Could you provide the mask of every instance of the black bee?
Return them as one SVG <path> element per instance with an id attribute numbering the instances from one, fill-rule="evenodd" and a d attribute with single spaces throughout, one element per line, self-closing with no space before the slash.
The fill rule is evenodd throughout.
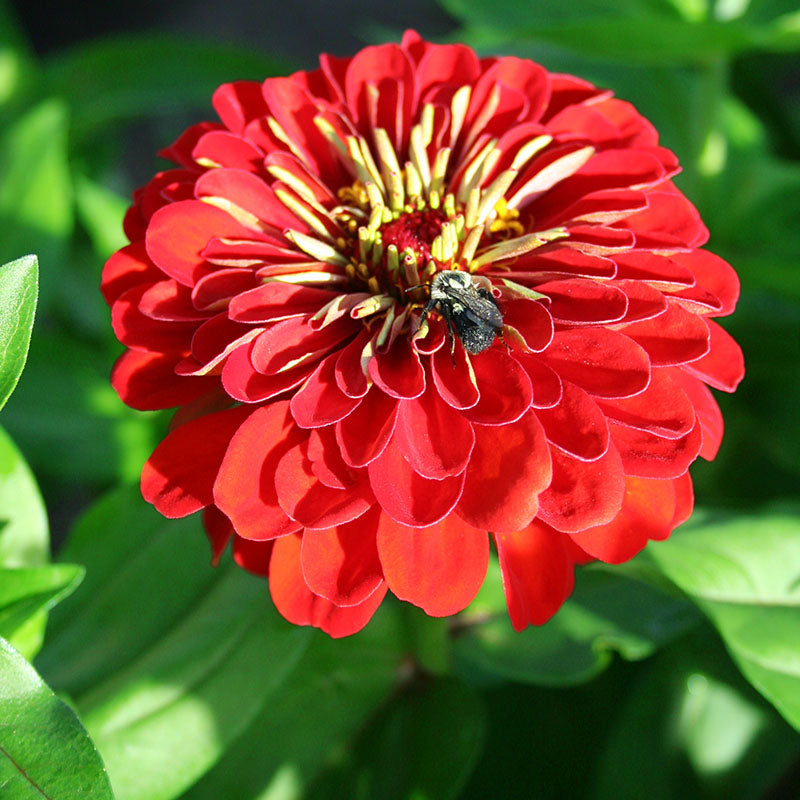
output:
<path id="1" fill-rule="evenodd" d="M 438 309 L 447 325 L 452 355 L 455 348 L 455 335 L 460 339 L 466 351 L 472 354 L 477 354 L 490 347 L 497 335 L 501 333 L 503 322 L 502 314 L 491 292 L 476 283 L 468 272 L 456 270 L 444 270 L 437 273 L 430 284 L 430 298 L 423 309 L 420 319 L 420 326 L 432 310 Z"/>

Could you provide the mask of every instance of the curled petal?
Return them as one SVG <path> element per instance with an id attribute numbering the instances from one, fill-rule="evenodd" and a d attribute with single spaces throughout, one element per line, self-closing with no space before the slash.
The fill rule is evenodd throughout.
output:
<path id="1" fill-rule="evenodd" d="M 373 502 L 368 483 L 365 479 L 343 491 L 325 485 L 314 474 L 312 463 L 307 455 L 307 445 L 301 444 L 288 449 L 278 462 L 274 477 L 276 493 L 281 507 L 293 519 L 306 528 L 323 529 L 347 523 L 359 517 L 369 509 Z"/>
<path id="2" fill-rule="evenodd" d="M 463 494 L 456 508 L 456 514 L 474 527 L 495 532 L 502 532 L 518 530 L 528 525 L 536 514 L 538 505 L 537 495 L 550 483 L 552 473 L 550 452 L 542 426 L 533 412 L 529 411 L 515 423 L 498 427 L 492 426 L 474 425 L 475 445 L 466 474 Z"/>
<path id="3" fill-rule="evenodd" d="M 673 480 L 653 480 L 628 476 L 625 482 L 625 495 L 620 513 L 608 524 L 590 528 L 572 534 L 572 538 L 582 549 L 598 559 L 607 563 L 621 563 L 628 560 L 642 550 L 649 540 L 659 540 L 667 538 L 672 531 L 676 507 L 676 492 Z"/>
<path id="4" fill-rule="evenodd" d="M 386 594 L 386 585 L 382 584 L 359 605 L 340 607 L 311 591 L 304 580 L 301 562 L 301 536 L 296 534 L 278 539 L 274 544 L 269 566 L 269 583 L 270 593 L 277 609 L 288 621 L 298 625 L 311 625 L 320 628 L 334 638 L 348 636 L 362 629 L 370 620 Z"/>
<path id="5" fill-rule="evenodd" d="M 462 415 L 472 422 L 487 425 L 504 425 L 520 419 L 530 407 L 533 397 L 533 390 L 527 373 L 515 359 L 498 348 L 493 348 L 471 359 L 472 366 L 480 395 L 479 402 L 470 408 L 462 410 Z"/>
<path id="6" fill-rule="evenodd" d="M 710 348 L 708 354 L 686 366 L 686 371 L 699 378 L 713 387 L 728 392 L 733 392 L 744 376 L 744 358 L 740 347 L 726 331 L 715 322 L 708 319 L 707 323 L 710 334 Z"/>
<path id="7" fill-rule="evenodd" d="M 557 530 L 570 533 L 608 522 L 618 514 L 624 498 L 625 478 L 621 459 L 616 449 L 612 445 L 600 459 L 592 462 L 586 462 L 573 458 L 558 450 L 552 450 L 552 482 L 539 496 L 539 518 Z"/>
<path id="8" fill-rule="evenodd" d="M 303 385 L 292 398 L 290 406 L 295 420 L 301 428 L 314 428 L 332 424 L 344 418 L 361 403 L 361 399 L 349 397 L 338 387 L 335 377 L 335 370 L 338 354 L 333 354 L 323 360 Z"/>
<path id="9" fill-rule="evenodd" d="M 399 399 L 411 399 L 419 396 L 425 391 L 425 373 L 420 361 L 420 357 L 407 343 L 402 337 L 397 337 L 386 352 L 377 352 L 369 363 L 369 376 L 386 394 Z"/>
<path id="10" fill-rule="evenodd" d="M 394 432 L 398 403 L 396 399 L 373 388 L 354 411 L 336 424 L 335 430 L 337 441 L 342 450 L 342 456 L 345 462 L 354 467 L 362 467 L 367 465 L 382 453 Z"/>
<path id="11" fill-rule="evenodd" d="M 378 457 L 368 464 L 369 481 L 376 499 L 385 512 L 398 523 L 415 528 L 422 528 L 437 523 L 450 513 L 461 495 L 464 482 L 464 473 L 437 480 L 426 478 L 417 473 L 404 458 L 398 445 L 392 440 Z"/>
<path id="12" fill-rule="evenodd" d="M 591 394 L 601 397 L 627 397 L 636 394 L 646 388 L 650 379 L 650 361 L 646 351 L 627 336 L 604 328 L 588 328 L 576 330 L 566 330 L 557 332 L 551 345 L 540 357 L 564 379 L 571 381 Z"/>
<path id="13" fill-rule="evenodd" d="M 665 479 L 678 477 L 686 472 L 689 466 L 697 457 L 702 446 L 703 438 L 699 422 L 688 434 L 679 438 L 666 439 L 641 430 L 622 425 L 611 423 L 610 428 L 613 444 L 621 456 L 626 474 L 640 477 Z"/>
<path id="14" fill-rule="evenodd" d="M 165 516 L 171 518 L 184 517 L 213 503 L 213 485 L 231 438 L 252 411 L 245 407 L 237 407 L 193 419 L 172 431 L 158 446 L 143 467 L 141 482 L 142 493 L 145 499 L 152 504 Z"/>
<path id="15" fill-rule="evenodd" d="M 518 531 L 494 535 L 495 539 L 508 611 L 514 629 L 518 632 L 530 625 L 541 625 L 553 616 L 571 593 L 574 585 L 574 563 L 569 554 L 567 543 L 568 536 L 535 519 L 530 525 Z"/>
<path id="16" fill-rule="evenodd" d="M 456 517 L 450 516 L 434 525 L 421 529 L 401 525 L 385 515 L 381 515 L 377 531 L 377 545 L 383 572 L 390 590 L 399 598 L 418 606 L 431 616 L 448 616 L 463 610 L 475 597 L 486 576 L 489 557 L 489 541 L 486 531 L 475 529 Z"/>
<path id="17" fill-rule="evenodd" d="M 279 504 L 275 483 L 275 474 L 278 464 L 287 452 L 305 438 L 306 434 L 294 425 L 287 402 L 283 401 L 257 408 L 231 437 L 213 487 L 213 496 L 216 506 L 229 517 L 239 535 L 249 539 L 265 540 L 285 535 L 299 529 L 300 525 L 288 517 Z"/>
<path id="18" fill-rule="evenodd" d="M 365 601 L 383 584 L 383 576 L 376 543 L 376 526 L 381 511 L 374 508 L 352 522 L 321 530 L 306 530 L 302 536 L 301 555 L 301 565 L 305 582 L 311 591 L 340 607 L 356 606 Z"/>
<path id="19" fill-rule="evenodd" d="M 437 480 L 464 472 L 475 442 L 471 424 L 461 415 L 455 412 L 440 398 L 434 387 L 430 386 L 419 398 L 400 401 L 394 440 L 406 460 L 416 472 L 423 476 Z"/>
<path id="20" fill-rule="evenodd" d="M 550 442 L 575 457 L 587 461 L 593 461 L 605 454 L 609 445 L 609 433 L 606 418 L 598 404 L 585 392 L 575 385 L 565 381 L 563 385 L 563 393 L 559 403 L 554 408 L 537 410 L 536 414 L 543 427 Z"/>

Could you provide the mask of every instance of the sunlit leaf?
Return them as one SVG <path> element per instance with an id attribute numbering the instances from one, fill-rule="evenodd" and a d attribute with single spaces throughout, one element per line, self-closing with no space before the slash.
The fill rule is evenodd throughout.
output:
<path id="1" fill-rule="evenodd" d="M 7 260 L 30 251 L 33 241 L 39 261 L 41 298 L 46 305 L 57 288 L 57 276 L 66 266 L 67 241 L 72 231 L 72 192 L 67 157 L 67 115 L 65 106 L 59 99 L 43 101 L 6 129 L 0 141 L 0 223 L 4 232 L 0 244 L 0 259 Z"/>
<path id="2" fill-rule="evenodd" d="M 0 636 L 6 639 L 27 658 L 32 659 L 41 644 L 36 630 L 38 618 L 74 591 L 85 573 L 79 565 L 59 564 L 34 567 L 0 568 Z"/>
<path id="3" fill-rule="evenodd" d="M 290 625 L 273 610 L 264 582 L 228 562 L 215 571 L 209 564 L 208 545 L 198 519 L 164 520 L 132 489 L 115 492 L 100 502 L 78 524 L 63 556 L 86 564 L 87 580 L 71 601 L 60 605 L 38 664 L 52 686 L 69 692 L 106 763 L 117 798 L 157 799 L 177 797 L 217 762 L 235 739 L 249 726 L 268 698 L 291 673 L 309 641 L 311 630 Z"/>
<path id="4" fill-rule="evenodd" d="M 800 728 L 800 564 L 800 515 L 775 512 L 752 517 L 699 521 L 680 530 L 666 542 L 648 545 L 646 556 L 702 609 L 717 628 L 734 660 L 745 676 L 781 713 L 795 728 Z"/>
<path id="5" fill-rule="evenodd" d="M 26 256 L 0 267 L 0 409 L 4 406 L 8 398 L 15 387 L 26 361 L 34 319 L 36 305 L 38 284 L 38 264 L 35 256 Z"/>
<path id="6" fill-rule="evenodd" d="M 80 800 L 90 797 L 94 800 L 112 800 L 113 796 L 101 759 L 83 727 L 71 709 L 55 696 L 30 665 L 4 640 L 0 638 L 0 785 L 5 799 L 44 797 L 60 800 Z"/>
<path id="7" fill-rule="evenodd" d="M 273 695 L 247 730 L 233 745 L 221 762 L 185 795 L 186 800 L 215 800 L 231 797 L 295 800 L 307 797 L 309 788 L 333 757 L 342 756 L 383 703 L 387 702 L 403 674 L 403 654 L 397 607 L 384 603 L 368 626 L 356 636 L 338 640 L 317 633 L 296 669 Z"/>
<path id="8" fill-rule="evenodd" d="M 0 427 L 0 565 L 11 567 L 33 566 L 42 564 L 47 560 L 49 548 L 47 516 L 35 481 L 27 465 L 10 437 Z"/>

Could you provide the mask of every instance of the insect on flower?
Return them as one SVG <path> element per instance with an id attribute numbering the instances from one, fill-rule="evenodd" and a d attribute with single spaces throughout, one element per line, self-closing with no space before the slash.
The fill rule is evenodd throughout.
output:
<path id="1" fill-rule="evenodd" d="M 452 355 L 455 348 L 455 335 L 460 339 L 466 351 L 474 355 L 486 350 L 502 330 L 503 318 L 496 301 L 490 291 L 482 287 L 466 272 L 458 270 L 445 270 L 438 273 L 430 284 L 430 299 L 423 309 L 420 319 L 421 327 L 431 310 L 438 309 L 446 322 Z M 422 284 L 414 288 L 426 285 Z"/>

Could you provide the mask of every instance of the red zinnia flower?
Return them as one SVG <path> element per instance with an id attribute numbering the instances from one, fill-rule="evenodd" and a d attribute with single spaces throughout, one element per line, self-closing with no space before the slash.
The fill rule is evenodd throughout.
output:
<path id="1" fill-rule="evenodd" d="M 732 312 L 739 284 L 728 263 L 700 248 L 708 234 L 695 209 L 670 181 L 679 170 L 675 155 L 658 145 L 656 130 L 628 104 L 589 83 L 514 57 L 480 59 L 465 45 L 433 45 L 409 31 L 400 45 L 370 46 L 351 58 L 321 57 L 321 69 L 280 78 L 223 85 L 212 98 L 221 122 L 190 127 L 163 155 L 177 163 L 136 192 L 124 225 L 131 243 L 109 259 L 102 279 L 116 334 L 127 349 L 115 366 L 112 382 L 124 401 L 140 410 L 180 406 L 171 431 L 143 467 L 142 494 L 169 518 L 202 510 L 216 558 L 231 539 L 238 564 L 268 577 L 274 604 L 287 619 L 343 636 L 363 628 L 388 590 L 437 617 L 456 613 L 470 604 L 486 575 L 490 534 L 496 544 L 511 621 L 516 629 L 546 621 L 571 593 L 574 564 L 596 559 L 614 563 L 629 559 L 651 539 L 665 539 L 692 511 L 692 485 L 687 469 L 697 456 L 715 457 L 723 422 L 707 385 L 731 392 L 744 373 L 740 349 L 711 318 Z M 439 276 L 444 269 L 464 272 L 455 281 Z"/>

